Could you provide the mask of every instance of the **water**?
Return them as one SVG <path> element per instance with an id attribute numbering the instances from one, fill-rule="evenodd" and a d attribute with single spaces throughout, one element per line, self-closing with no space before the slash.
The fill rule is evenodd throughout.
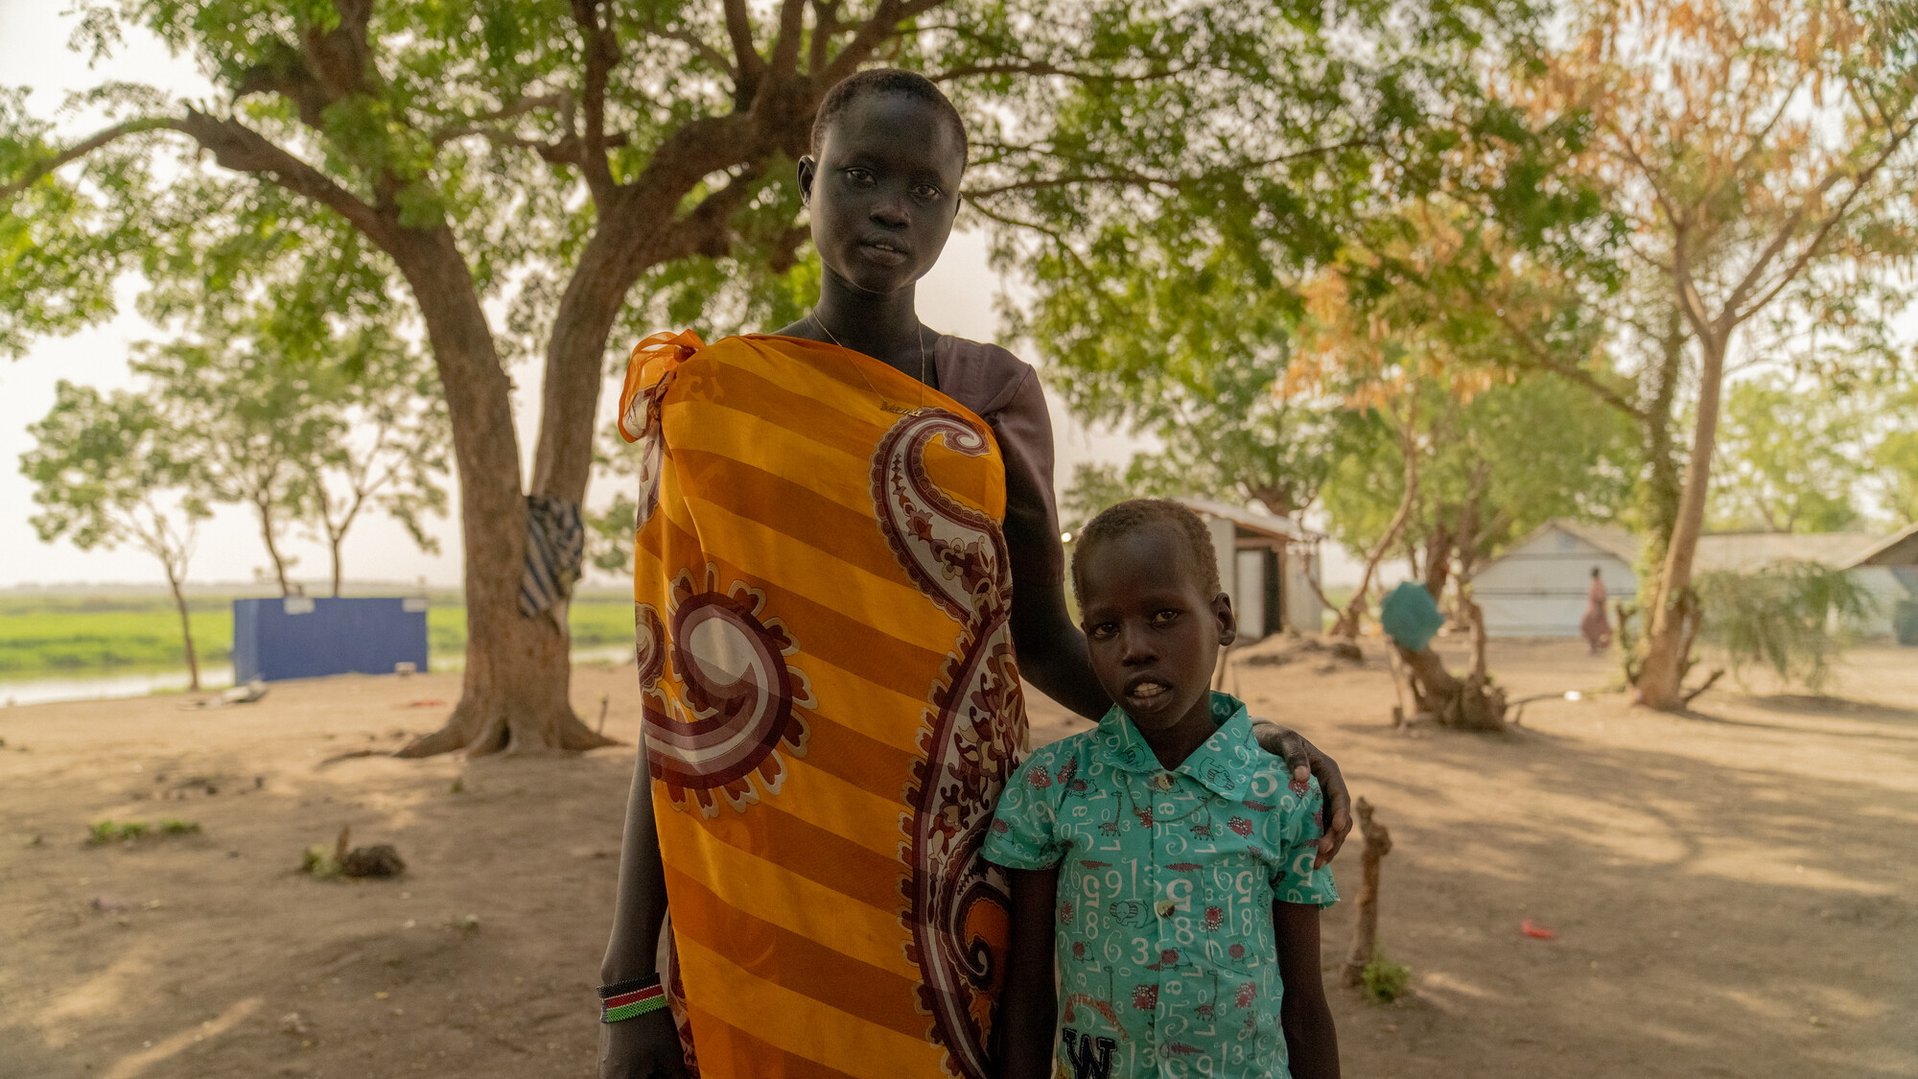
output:
<path id="1" fill-rule="evenodd" d="M 184 692 L 191 682 L 185 669 L 180 670 L 108 675 L 79 675 L 74 677 L 0 681 L 0 704 L 11 706 L 59 701 L 108 699 L 141 696 L 159 692 Z M 233 685 L 233 676 L 231 667 L 217 667 L 202 671 L 201 684 L 203 690 L 221 689 Z"/>
<path id="2" fill-rule="evenodd" d="M 184 692 L 189 684 L 189 676 L 185 669 L 122 674 L 81 674 L 69 677 L 14 680 L 0 680 L 0 707 L 62 701 L 110 699 L 143 696 L 159 692 Z M 571 655 L 575 664 L 632 661 L 631 645 L 580 647 Z M 233 685 L 233 672 L 230 664 L 203 668 L 201 682 L 203 692 L 219 690 Z M 458 671 L 463 668 L 463 656 L 434 656 L 431 663 L 432 672 Z"/>

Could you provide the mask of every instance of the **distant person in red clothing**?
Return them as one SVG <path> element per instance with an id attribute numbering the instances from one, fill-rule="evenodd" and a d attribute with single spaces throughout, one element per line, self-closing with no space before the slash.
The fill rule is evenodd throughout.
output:
<path id="1" fill-rule="evenodd" d="M 1591 583 L 1588 592 L 1588 604 L 1580 623 L 1581 632 L 1587 641 L 1592 655 L 1599 654 L 1609 646 L 1612 638 L 1612 631 L 1606 611 L 1607 592 L 1602 582 L 1600 568 L 1595 566 L 1591 571 Z"/>

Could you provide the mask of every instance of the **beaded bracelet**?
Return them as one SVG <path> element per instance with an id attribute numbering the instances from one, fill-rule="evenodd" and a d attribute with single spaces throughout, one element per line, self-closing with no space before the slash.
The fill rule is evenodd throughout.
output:
<path id="1" fill-rule="evenodd" d="M 667 1007 L 667 997 L 659 976 L 655 974 L 641 978 L 600 987 L 598 991 L 602 1007 L 601 1022 L 607 1024 L 618 1022 Z"/>

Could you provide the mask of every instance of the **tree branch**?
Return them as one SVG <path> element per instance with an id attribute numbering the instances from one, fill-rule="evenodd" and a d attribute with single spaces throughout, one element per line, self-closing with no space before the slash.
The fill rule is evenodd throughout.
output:
<path id="1" fill-rule="evenodd" d="M 766 65 L 754 46 L 747 0 L 725 0 L 724 7 L 726 26 L 736 60 L 734 67 L 741 82 L 755 81 Z"/>
<path id="2" fill-rule="evenodd" d="M 524 98 L 500 108 L 479 113 L 467 118 L 456 124 L 450 124 L 433 132 L 429 138 L 436 147 L 470 134 L 482 133 L 489 130 L 481 125 L 515 118 L 543 108 L 567 108 L 572 102 L 572 96 L 563 90 L 554 93 Z"/>
<path id="3" fill-rule="evenodd" d="M 704 60 L 719 72 L 736 79 L 738 75 L 734 62 L 724 53 L 689 30 L 657 30 L 653 32 L 662 38 L 679 42 L 692 48 L 697 56 Z"/>
<path id="4" fill-rule="evenodd" d="M 1017 191 L 1048 189 L 1084 184 L 1128 185 L 1182 190 L 1201 179 L 1200 175 L 1174 176 L 1157 176 L 1129 169 L 1116 168 L 1111 171 L 1100 173 L 1076 173 L 1012 181 L 1005 184 L 968 191 L 968 196 L 974 198 L 989 197 Z M 1304 158 L 1370 144 L 1371 139 L 1352 139 L 1322 146 L 1309 147 L 1254 161 L 1234 163 L 1231 167 L 1236 173 L 1247 173 Z"/>
<path id="5" fill-rule="evenodd" d="M 19 178 L 0 187 L 0 202 L 8 202 L 45 176 L 72 162 L 127 136 L 169 130 L 185 133 L 185 129 L 178 119 L 167 117 L 149 117 L 130 120 L 108 127 L 43 161 L 30 165 Z"/>
<path id="6" fill-rule="evenodd" d="M 844 29 L 844 25 L 838 20 L 841 0 L 810 0 L 814 13 L 814 28 L 810 43 L 807 71 L 814 73 L 825 70 L 830 58 L 830 46 L 832 39 Z"/>
<path id="7" fill-rule="evenodd" d="M 583 57 L 585 62 L 584 83 L 581 101 L 585 123 L 584 141 L 580 149 L 578 163 L 595 203 L 603 206 L 613 197 L 615 186 L 606 153 L 607 143 L 604 127 L 606 93 L 609 71 L 619 58 L 620 52 L 614 31 L 600 20 L 600 0 L 572 0 L 571 6 L 575 23 L 581 31 Z"/>
<path id="8" fill-rule="evenodd" d="M 1196 69 L 1190 66 L 1160 68 L 1141 73 L 1128 74 L 1115 72 L 1086 71 L 1062 67 L 1047 61 L 1000 61 L 982 62 L 951 68 L 939 73 L 928 75 L 929 79 L 936 83 L 986 75 L 1058 76 L 1089 83 L 1132 83 L 1162 80 L 1187 74 Z"/>
<path id="9" fill-rule="evenodd" d="M 782 74 L 795 72 L 804 34 L 804 16 L 806 8 L 806 0 L 781 0 L 779 12 L 779 28 L 771 50 L 769 66 L 772 71 Z"/>
<path id="10" fill-rule="evenodd" d="M 338 184 L 335 180 L 236 120 L 220 119 L 188 106 L 186 117 L 172 125 L 190 136 L 213 155 L 216 162 L 230 170 L 262 177 L 290 192 L 311 199 L 337 213 L 391 254 L 398 235 L 386 216 Z"/>
<path id="11" fill-rule="evenodd" d="M 831 62 L 823 76 L 815 75 L 822 87 L 834 84 L 852 73 L 876 51 L 879 45 L 888 38 L 896 35 L 900 24 L 945 5 L 950 0 L 880 0 L 874 14 L 859 26 L 852 39 Z"/>
<path id="12" fill-rule="evenodd" d="M 1896 132 L 1879 155 L 1855 177 L 1852 187 L 1836 209 L 1830 213 L 1809 242 L 1770 288 L 1747 308 L 1744 302 L 1754 288 L 1766 265 L 1783 247 L 1791 231 L 1802 218 L 1805 204 L 1801 204 L 1734 290 L 1726 305 L 1726 315 L 1734 325 L 1741 323 L 1771 303 L 1804 269 L 1818 253 L 1828 236 L 1846 217 L 1852 204 L 1870 184 L 1878 171 L 1910 136 L 1917 124 L 1907 124 L 1904 130 Z M 1845 170 L 1835 169 L 1819 186 L 1818 193 L 1821 197 L 1845 174 Z"/>

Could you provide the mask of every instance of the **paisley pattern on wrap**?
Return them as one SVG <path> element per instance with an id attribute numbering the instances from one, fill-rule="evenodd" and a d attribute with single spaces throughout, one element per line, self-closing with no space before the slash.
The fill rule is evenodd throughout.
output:
<path id="1" fill-rule="evenodd" d="M 678 799 L 709 817 L 718 814 L 720 795 L 739 812 L 758 800 L 761 791 L 777 795 L 787 775 L 782 752 L 803 757 L 808 729 L 798 710 L 817 706 L 806 674 L 785 662 L 799 647 L 780 620 L 765 616 L 765 594 L 736 581 L 721 591 L 716 568 L 709 564 L 702 583 L 683 571 L 674 580 L 666 619 L 648 605 L 638 606 L 636 650 L 645 697 L 643 713 L 651 774 Z M 676 693 L 661 685 L 661 668 L 669 669 Z"/>
<path id="2" fill-rule="evenodd" d="M 1002 951 L 1009 921 L 1009 900 L 1003 874 L 979 856 L 994 805 L 1025 739 L 1025 715 L 1010 633 L 1011 581 L 1005 540 L 996 520 L 958 504 L 929 480 L 924 463 L 926 448 L 937 439 L 951 452 L 977 457 L 991 451 L 984 433 L 948 411 L 930 409 L 903 417 L 882 439 L 874 455 L 870 482 L 879 527 L 911 580 L 959 625 L 958 636 L 943 665 L 922 723 L 919 761 L 904 796 L 902 861 L 912 868 L 901 881 L 910 958 L 921 967 L 920 1006 L 932 1016 L 931 1037 L 945 1049 L 948 1074 L 982 1079 L 989 1074 L 988 1048 L 993 1003 L 1004 974 L 994 959 Z"/>

